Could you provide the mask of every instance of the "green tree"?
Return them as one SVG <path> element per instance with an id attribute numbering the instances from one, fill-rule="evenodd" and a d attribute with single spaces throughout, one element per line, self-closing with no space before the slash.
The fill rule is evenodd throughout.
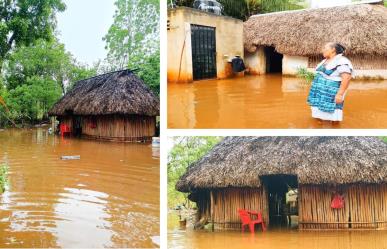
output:
<path id="1" fill-rule="evenodd" d="M 152 91 L 158 95 L 159 95 L 160 91 L 160 54 L 159 52 L 155 52 L 154 54 L 145 58 L 143 63 L 139 65 L 135 62 L 139 60 L 134 60 L 128 63 L 129 68 L 138 69 L 136 73 L 149 87 Z"/>
<path id="2" fill-rule="evenodd" d="M 223 8 L 222 13 L 227 16 L 231 16 L 235 18 L 243 20 L 247 20 L 250 16 L 256 14 L 274 12 L 288 10 L 302 9 L 307 7 L 307 0 L 218 0 L 218 2 L 222 4 Z M 177 6 L 181 6 L 192 7 L 194 0 L 175 0 L 174 3 Z M 171 6 L 170 1 L 168 1 L 169 6 Z"/>
<path id="3" fill-rule="evenodd" d="M 64 46 L 55 40 L 47 41 L 40 39 L 29 46 L 21 46 L 13 51 L 4 65 L 3 76 L 3 80 L 4 86 L 2 91 L 0 87 L 0 96 L 4 99 L 6 106 L 0 107 L 0 126 L 3 126 L 10 122 L 17 122 L 23 124 L 29 124 L 47 119 L 47 112 L 51 107 L 61 96 L 69 88 L 78 80 L 90 77 L 96 75 L 96 69 L 79 64 L 70 53 L 66 52 Z"/>
<path id="4" fill-rule="evenodd" d="M 116 0 L 115 4 L 117 9 L 114 17 L 114 21 L 104 39 L 106 42 L 106 48 L 108 52 L 107 58 L 99 69 L 104 72 L 122 69 L 124 68 L 137 69 L 137 74 L 157 95 L 159 92 L 159 72 L 160 68 L 159 41 L 159 0 Z"/>
<path id="5" fill-rule="evenodd" d="M 60 0 L 0 0 L 0 72 L 2 72 L 1 67 L 9 52 L 15 47 L 22 45 L 30 45 L 36 40 L 41 38 L 47 40 L 52 39 L 56 21 L 55 16 L 57 12 L 65 11 L 65 4 Z"/>
<path id="6" fill-rule="evenodd" d="M 173 207 L 178 204 L 187 202 L 187 195 L 179 192 L 175 190 L 175 186 L 180 177 L 185 173 L 189 165 L 190 165 L 201 158 L 221 140 L 221 137 L 210 137 L 176 137 L 172 138 L 174 145 L 168 155 L 168 162 L 167 166 L 168 170 L 167 174 L 168 176 L 168 206 L 172 208 Z"/>
<path id="7" fill-rule="evenodd" d="M 103 38 L 106 42 L 106 48 L 108 51 L 108 55 L 112 60 L 116 68 L 122 68 L 126 67 L 130 61 L 137 60 L 153 54 L 158 51 L 159 45 L 159 1 L 155 0 L 116 0 L 115 4 L 117 9 L 114 17 L 114 21 L 105 37 Z"/>
<path id="8" fill-rule="evenodd" d="M 260 13 L 279 12 L 277 11 L 293 10 L 302 9 L 307 7 L 307 1 L 303 0 L 260 0 Z"/>
<path id="9" fill-rule="evenodd" d="M 95 75 L 96 71 L 95 69 L 90 69 L 76 62 L 72 55 L 66 51 L 63 44 L 61 44 L 54 39 L 50 41 L 40 39 L 29 46 L 21 46 L 12 53 L 9 56 L 4 68 L 4 72 L 5 84 L 8 90 L 12 90 L 21 85 L 26 84 L 29 77 L 36 76 L 53 80 L 58 83 L 61 88 L 63 95 L 66 90 L 66 85 L 83 78 Z"/>
<path id="10" fill-rule="evenodd" d="M 95 65 L 91 67 L 87 66 L 89 65 L 84 65 L 77 62 L 72 63 L 68 69 L 69 69 L 66 75 L 67 77 L 67 86 L 63 86 L 65 87 L 65 92 L 69 91 L 75 84 L 77 81 L 89 78 L 97 75 L 98 65 Z"/>
<path id="11" fill-rule="evenodd" d="M 61 90 L 58 84 L 54 80 L 50 79 L 34 76 L 28 78 L 24 84 L 20 85 L 15 88 L 8 91 L 5 98 L 6 104 L 10 111 L 9 114 L 9 118 L 23 125 L 26 124 L 30 124 L 47 118 L 47 113 L 49 109 L 61 96 Z"/>

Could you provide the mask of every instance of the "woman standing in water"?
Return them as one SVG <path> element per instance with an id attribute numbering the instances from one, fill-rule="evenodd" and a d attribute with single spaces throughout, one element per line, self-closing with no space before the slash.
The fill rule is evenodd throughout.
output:
<path id="1" fill-rule="evenodd" d="M 334 121 L 343 121 L 343 106 L 344 100 L 353 72 L 353 68 L 351 63 L 348 58 L 344 57 L 345 47 L 338 43 L 329 42 L 325 45 L 322 52 L 325 59 L 316 66 L 316 75 L 312 83 L 308 98 L 308 103 L 311 107 L 312 117 L 323 120 Z"/>

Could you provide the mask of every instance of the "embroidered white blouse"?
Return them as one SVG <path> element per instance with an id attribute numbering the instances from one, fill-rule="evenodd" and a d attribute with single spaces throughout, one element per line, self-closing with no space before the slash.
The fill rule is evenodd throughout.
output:
<path id="1" fill-rule="evenodd" d="M 341 73 L 350 73 L 353 77 L 354 73 L 354 72 L 352 64 L 350 60 L 341 54 L 337 54 L 332 60 L 325 65 L 325 68 L 328 70 L 336 68 L 336 69 L 331 75 L 327 75 L 322 72 L 318 71 L 316 72 L 321 74 L 326 78 L 331 80 L 340 81 L 341 81 Z M 327 61 L 325 59 L 319 63 L 316 67 L 316 70 L 323 64 Z"/>

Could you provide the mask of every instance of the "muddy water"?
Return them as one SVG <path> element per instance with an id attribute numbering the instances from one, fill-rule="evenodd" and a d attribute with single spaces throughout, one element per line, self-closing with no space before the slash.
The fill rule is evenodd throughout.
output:
<path id="1" fill-rule="evenodd" d="M 240 231 L 217 231 L 213 232 L 209 231 L 196 231 L 189 227 L 185 230 L 178 229 L 177 218 L 169 216 L 168 221 L 168 248 L 173 249 L 222 249 L 226 248 L 241 249 L 299 249 L 301 248 L 314 249 L 378 249 L 387 248 L 387 231 L 299 231 L 296 229 L 284 229 L 268 230 L 263 233 L 259 230 L 253 235 L 247 232 L 242 234 Z"/>
<path id="2" fill-rule="evenodd" d="M 168 83 L 168 128 L 175 128 L 387 128 L 387 80 L 381 81 L 352 81 L 347 96 L 344 109 L 344 120 L 338 126 L 327 122 L 320 122 L 311 118 L 310 109 L 306 102 L 309 86 L 304 83 L 300 79 L 292 77 L 285 77 L 274 75 L 252 76 L 223 80 L 204 80 L 189 84 L 182 84 Z"/>
<path id="3" fill-rule="evenodd" d="M 8 190 L 0 196 L 0 247 L 149 247 L 157 246 L 152 242 L 159 234 L 159 153 L 153 150 L 149 144 L 132 144 L 110 143 L 76 139 L 64 139 L 46 134 L 45 128 L 32 130 L 14 130 L 0 131 L 0 164 L 6 162 L 9 166 L 9 183 Z M 59 160 L 62 155 L 80 155 L 82 159 L 67 161 Z"/>

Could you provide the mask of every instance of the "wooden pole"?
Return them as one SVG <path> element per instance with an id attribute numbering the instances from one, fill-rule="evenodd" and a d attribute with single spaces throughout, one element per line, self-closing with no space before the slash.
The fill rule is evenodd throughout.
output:
<path id="1" fill-rule="evenodd" d="M 212 227 L 212 231 L 214 231 L 214 197 L 212 189 L 210 192 L 211 209 L 211 217 Z"/>

